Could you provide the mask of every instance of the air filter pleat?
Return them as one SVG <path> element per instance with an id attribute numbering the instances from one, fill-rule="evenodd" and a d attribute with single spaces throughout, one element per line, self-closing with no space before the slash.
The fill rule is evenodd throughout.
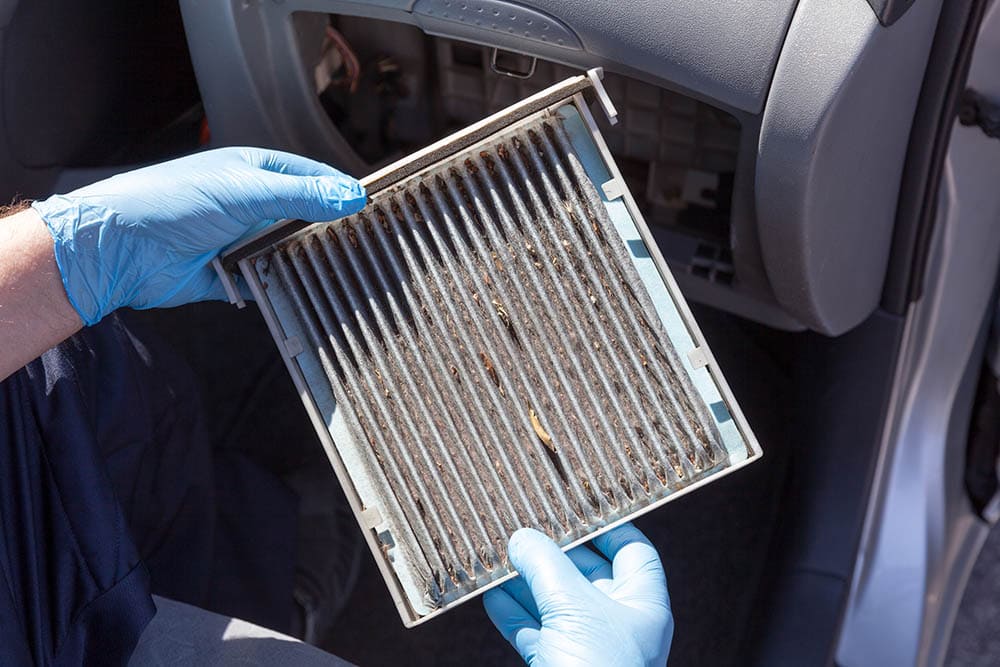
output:
<path id="1" fill-rule="evenodd" d="M 428 273 L 429 281 L 415 281 L 423 303 L 423 308 L 428 312 L 438 311 L 431 316 L 440 319 L 448 328 L 446 339 L 452 339 L 462 357 L 458 364 L 459 372 L 475 377 L 480 391 L 496 397 L 495 413 L 499 419 L 506 421 L 521 431 L 514 443 L 501 443 L 499 450 L 502 451 L 525 441 L 526 425 L 508 417 L 510 410 L 503 395 L 492 389 L 497 382 L 505 382 L 504 370 L 485 363 L 481 352 L 494 346 L 482 343 L 482 329 L 476 327 L 476 320 L 470 320 L 474 311 L 466 300 L 461 311 L 456 307 L 443 278 L 435 268 L 429 268 Z M 417 256 L 407 239 L 413 238 L 425 267 L 434 267 L 436 262 L 422 236 L 424 230 L 417 229 L 411 213 L 406 208 L 406 203 L 392 201 L 387 219 L 410 272 L 420 271 Z M 563 500 L 568 510 L 580 512 L 578 503 L 575 509 L 569 497 L 558 483 L 550 484 L 548 488 L 559 498 Z M 552 463 L 545 456 L 534 455 L 532 462 L 535 466 L 551 467 Z M 405 232 L 400 217 L 405 220 L 412 235 Z M 552 469 L 549 478 L 559 479 Z M 450 319 L 450 326 L 444 321 Z M 443 305 L 444 311 L 437 310 Z M 498 374 L 496 380 L 491 376 Z"/>
<path id="2" fill-rule="evenodd" d="M 553 387 L 548 374 L 540 365 L 532 350 L 528 357 L 529 364 L 511 364 L 516 381 L 528 399 L 525 404 L 513 406 L 532 427 L 551 425 L 549 415 L 556 414 L 558 425 L 568 433 L 573 433 L 570 416 L 575 416 L 582 429 L 581 437 L 552 438 L 546 445 L 561 448 L 567 447 L 574 454 L 573 461 L 562 469 L 562 478 L 580 494 L 581 489 L 589 501 L 588 517 L 593 520 L 607 515 L 619 505 L 616 499 L 609 499 L 597 491 L 611 489 L 610 481 L 614 477 L 605 457 L 601 456 L 596 445 L 599 441 L 589 420 L 577 411 L 559 409 L 561 401 Z M 517 359 L 524 356 L 516 351 L 510 336 L 499 327 L 489 325 L 489 320 L 499 316 L 478 271 L 464 271 L 458 268 L 477 266 L 464 244 L 458 244 L 458 258 L 447 258 L 445 263 L 463 299 L 471 301 L 470 287 L 475 290 L 477 307 L 472 309 L 476 316 L 477 332 L 482 336 L 484 330 L 501 334 L 494 337 L 506 359 Z M 416 201 L 425 220 L 436 217 L 443 221 L 447 232 L 454 239 L 457 231 L 447 205 L 441 201 L 438 189 L 442 183 L 433 183 L 431 196 L 437 198 L 435 210 L 421 197 Z M 497 364 L 501 385 L 514 386 L 505 376 L 508 364 Z M 434 225 L 427 225 L 440 248 L 443 241 Z M 569 400 L 569 407 L 578 408 L 578 403 L 574 398 L 563 393 Z M 535 382 L 528 376 L 529 369 L 534 372 Z M 465 286 L 464 281 L 471 281 L 471 286 Z"/>
<path id="3" fill-rule="evenodd" d="M 670 429 L 656 426 L 647 411 L 658 411 L 659 407 L 647 396 L 640 398 L 633 385 L 633 380 L 619 360 L 620 356 L 633 361 L 631 354 L 617 355 L 623 342 L 617 330 L 613 341 L 606 327 L 600 325 L 616 319 L 605 314 L 613 311 L 590 266 L 578 256 L 575 247 L 578 240 L 570 235 L 574 227 L 565 209 L 567 203 L 553 188 L 540 159 L 530 143 L 515 140 L 515 147 L 510 151 L 511 159 L 519 178 L 523 179 L 536 217 L 555 216 L 562 224 L 560 228 L 569 239 L 547 238 L 562 266 L 577 268 L 577 278 L 585 283 L 590 303 L 580 304 L 587 315 L 588 329 L 600 344 L 602 361 L 609 360 L 605 365 L 606 373 L 597 374 L 603 384 L 609 383 L 608 375 L 614 379 L 615 389 L 626 396 L 642 427 L 635 429 L 639 440 L 647 449 L 647 454 L 656 461 L 660 455 L 651 445 L 658 437 L 667 440 L 671 445 L 665 452 L 673 455 L 666 468 L 673 471 L 676 480 L 690 479 L 694 473 L 693 466 L 683 456 L 677 457 L 675 452 L 682 451 L 678 435 Z M 536 189 L 533 176 L 541 182 L 544 196 Z M 535 169 L 533 175 L 529 163 Z M 613 396 L 614 390 L 606 390 Z"/>
<path id="4" fill-rule="evenodd" d="M 584 377 L 574 354 L 565 354 L 562 362 L 556 358 L 555 345 L 538 346 L 544 353 L 539 356 L 534 345 L 525 347 L 533 369 L 541 376 L 549 398 L 568 404 L 573 409 L 567 412 L 577 424 L 582 424 L 588 447 L 585 454 L 601 473 L 600 489 L 614 512 L 634 500 L 633 481 L 625 474 L 630 465 L 619 456 L 614 463 L 609 457 L 595 426 L 603 433 L 615 433 L 594 390 L 580 380 Z M 510 264 L 516 266 L 501 239 L 497 238 L 495 222 L 476 183 L 475 168 L 471 163 L 463 166 L 470 172 L 464 175 L 456 169 L 452 170 L 446 186 L 451 199 L 448 203 L 458 211 L 466 228 L 483 230 L 493 246 L 488 249 L 479 233 L 470 235 L 479 258 L 490 258 L 502 253 Z M 492 301 L 495 311 L 503 314 L 502 323 L 510 329 L 524 332 L 532 330 L 516 309 L 513 316 L 503 304 L 528 302 L 528 297 L 519 280 L 510 280 L 497 263 L 487 260 L 479 262 L 483 279 L 489 282 L 497 299 Z M 564 327 L 551 320 L 547 310 L 535 313 L 546 321 L 549 335 L 559 335 Z M 573 383 L 564 367 L 567 358 L 577 381 Z M 542 282 L 528 278 L 528 285 L 538 291 L 542 286 Z M 510 282 L 518 292 L 518 300 L 514 300 L 508 288 Z M 445 205 L 439 193 L 434 195 L 440 207 Z M 474 209 L 478 215 L 477 221 L 470 209 Z"/>
<path id="5" fill-rule="evenodd" d="M 612 359 L 609 366 L 602 363 L 593 348 L 594 341 L 601 341 L 603 353 L 611 350 L 599 327 L 595 326 L 588 316 L 588 305 L 583 303 L 573 304 L 558 268 L 570 266 L 559 253 L 562 243 L 557 239 L 544 240 L 532 222 L 545 215 L 529 182 L 512 180 L 504 159 L 487 163 L 483 171 L 506 234 L 523 234 L 527 243 L 514 245 L 513 254 L 521 263 L 538 264 L 541 271 L 535 288 L 540 293 L 556 296 L 551 310 L 543 309 L 542 314 L 546 317 L 552 316 L 552 332 L 565 328 L 576 333 L 574 347 L 562 350 L 578 378 L 596 378 L 605 401 L 594 406 L 607 433 L 617 433 L 623 442 L 630 442 L 638 432 L 640 440 L 647 440 L 635 425 L 644 417 L 623 407 L 620 400 L 622 371 L 620 363 Z M 664 485 L 668 480 L 679 481 L 680 477 L 661 465 L 655 471 L 647 459 L 638 460 L 638 465 L 643 474 L 637 480 L 646 493 L 650 487 L 650 477 L 656 477 Z M 522 231 L 518 232 L 500 197 L 500 191 L 506 192 L 522 224 Z M 631 451 L 626 447 L 613 449 L 623 469 L 635 468 L 624 461 Z M 624 429 L 610 429 L 604 415 L 610 411 Z M 523 187 L 536 206 L 532 212 L 519 191 Z M 499 150 L 500 155 L 510 155 L 511 150 Z M 588 393 L 592 397 L 596 392 L 592 389 Z"/>
<path id="6" fill-rule="evenodd" d="M 382 389 L 376 385 L 369 374 L 359 373 L 363 383 L 358 382 L 354 369 L 358 359 L 364 358 L 349 327 L 339 327 L 337 321 L 304 258 L 305 248 L 300 244 L 290 244 L 290 259 L 295 271 L 294 276 L 284 272 L 285 285 L 294 292 L 300 282 L 306 294 L 308 311 L 317 314 L 326 337 L 348 379 L 348 388 L 356 398 L 354 402 L 371 406 L 366 419 L 371 426 L 389 434 L 391 438 L 380 438 L 377 432 L 371 436 L 364 434 L 365 440 L 386 445 L 388 449 L 380 459 L 386 463 L 395 479 L 394 487 L 408 502 L 400 501 L 409 521 L 428 525 L 432 532 L 423 546 L 426 554 L 429 546 L 432 555 L 441 563 L 441 571 L 448 572 L 453 579 L 460 579 L 460 572 L 469 570 L 469 559 L 460 557 L 454 543 L 463 541 L 469 555 L 474 553 L 465 532 L 447 528 L 442 517 L 455 510 L 446 503 L 447 494 L 439 492 L 431 494 L 425 481 L 429 476 L 437 490 L 442 486 L 435 470 L 419 467 L 409 453 L 406 443 L 414 438 L 415 429 L 408 413 L 389 408 L 381 398 Z M 351 351 L 350 356 L 341 348 L 336 332 L 342 328 Z M 397 424 L 408 426 L 409 438 L 402 437 Z M 286 267 L 279 253 L 279 271 Z"/>
<path id="7" fill-rule="evenodd" d="M 343 406 L 359 405 L 359 410 L 349 407 L 346 412 L 352 431 L 364 435 L 367 431 L 361 422 L 359 411 L 370 425 L 376 420 L 366 402 L 352 401 L 347 392 L 352 391 L 357 397 L 359 384 L 352 368 L 343 365 L 347 358 L 337 341 L 324 335 L 300 283 L 282 252 L 277 252 L 272 257 L 279 280 L 295 306 L 310 342 L 316 351 L 323 371 L 330 383 L 335 399 Z M 376 443 L 365 437 L 371 447 L 362 451 L 368 474 L 403 492 L 402 497 L 395 495 L 387 499 L 388 507 L 408 519 L 408 524 L 401 530 L 412 538 L 413 542 L 401 540 L 399 548 L 416 566 L 418 577 L 423 581 L 428 603 L 431 607 L 439 604 L 442 591 L 440 578 L 431 569 L 443 574 L 447 568 L 440 556 L 426 527 L 415 510 L 416 506 L 405 481 L 394 462 L 379 455 Z M 339 372 L 331 358 L 331 351 L 340 366 Z M 340 375 L 345 377 L 347 387 L 342 386 Z M 384 477 L 386 468 L 390 471 L 391 478 Z"/>
<path id="8" fill-rule="evenodd" d="M 385 545 L 403 549 L 404 557 L 417 562 L 425 600 L 432 608 L 506 572 L 505 540 L 518 526 L 535 526 L 564 543 L 667 495 L 727 459 L 720 436 L 677 356 L 601 199 L 576 157 L 561 123 L 551 116 L 373 196 L 367 211 L 279 244 L 269 255 L 272 279 L 289 295 L 345 418 L 353 440 L 374 477 L 372 501 L 399 515 L 408 528 Z"/>
<path id="9" fill-rule="evenodd" d="M 472 502 L 468 487 L 470 483 L 478 485 L 477 491 L 484 487 L 475 470 L 470 470 L 464 480 L 454 463 L 455 453 L 470 467 L 471 463 L 461 447 L 448 448 L 444 439 L 450 439 L 454 445 L 463 440 L 453 428 L 447 432 L 451 420 L 441 420 L 443 412 L 432 415 L 422 396 L 429 385 L 426 376 L 426 365 L 419 360 L 410 361 L 403 358 L 401 347 L 412 353 L 416 349 L 409 346 L 387 345 L 391 357 L 386 359 L 382 341 L 392 339 L 393 333 L 384 319 L 375 299 L 371 299 L 372 312 L 380 328 L 380 336 L 373 331 L 361 315 L 366 310 L 360 298 L 351 286 L 352 281 L 337 252 L 331 252 L 327 241 L 320 236 L 337 285 L 346 296 L 357 323 L 376 363 L 376 371 L 380 371 L 384 395 L 390 399 L 394 386 L 401 387 L 405 407 L 415 418 L 414 423 L 426 426 L 424 432 L 418 435 L 425 439 L 429 434 L 431 446 L 422 452 L 425 463 L 443 471 L 435 480 L 443 491 L 458 495 L 463 502 L 452 506 L 474 507 L 475 511 L 460 519 L 452 512 L 452 517 L 459 527 L 471 522 L 481 537 L 505 530 L 503 523 L 493 504 Z M 488 557 L 482 554 L 482 542 L 477 544 L 467 537 L 466 543 L 479 558 L 489 563 Z"/>
<path id="10" fill-rule="evenodd" d="M 607 263 L 607 257 L 603 252 L 606 242 L 596 238 L 590 225 L 576 224 L 567 210 L 579 205 L 579 199 L 572 193 L 559 193 L 553 183 L 552 168 L 542 163 L 542 154 L 548 157 L 551 165 L 559 169 L 559 162 L 539 139 L 543 133 L 529 132 L 528 142 L 520 142 L 520 150 L 513 151 L 512 155 L 520 177 L 531 183 L 531 176 L 525 160 L 529 161 L 542 187 L 548 207 L 532 185 L 527 186 L 537 211 L 548 210 L 560 220 L 562 229 L 578 231 L 578 240 L 588 245 L 578 250 L 594 252 L 601 261 L 600 265 L 612 270 L 615 265 Z M 670 453 L 684 452 L 686 456 L 672 456 L 670 462 L 681 477 L 687 479 L 695 474 L 695 467 L 698 457 L 692 444 L 695 440 L 690 426 L 675 415 L 668 415 L 664 409 L 662 393 L 654 392 L 636 354 L 622 354 L 634 371 L 622 385 L 633 404 L 646 408 L 638 411 L 648 434 L 655 433 L 671 442 Z M 580 270 L 593 295 L 597 297 L 600 307 L 596 312 L 606 326 L 596 328 L 603 344 L 610 347 L 607 327 L 612 329 L 616 346 L 631 344 L 623 329 L 619 315 L 632 312 L 626 307 L 618 276 L 597 276 L 593 268 L 593 259 L 578 256 L 577 242 L 566 245 L 556 243 L 556 247 L 562 261 L 570 262 Z M 631 381 L 637 378 L 642 384 L 646 400 L 641 400 Z M 605 217 L 597 227 L 608 229 L 611 222 L 602 206 L 600 211 Z M 639 349 L 644 349 L 649 354 L 648 346 L 642 337 L 638 337 Z M 666 361 L 676 378 L 678 369 L 660 354 L 661 361 Z M 647 410 L 658 416 L 656 425 L 647 416 Z M 615 308 L 611 301 L 617 301 L 619 307 Z M 648 400 L 654 396 L 661 400 Z M 583 218 L 593 220 L 591 215 Z M 650 355 L 646 359 L 657 358 Z M 668 400 L 674 401 L 670 394 Z"/>
<path id="11" fill-rule="evenodd" d="M 506 394 L 518 386 L 521 396 L 527 395 L 527 404 L 540 405 L 531 383 L 526 381 L 522 369 L 516 364 L 510 364 L 516 369 L 517 383 L 512 380 L 508 364 L 501 362 L 515 359 L 506 340 L 507 332 L 498 330 L 490 321 L 484 322 L 464 284 L 470 280 L 468 275 L 456 276 L 453 271 L 432 271 L 430 285 L 438 296 L 427 296 L 430 300 L 443 306 L 451 319 L 453 331 L 461 348 L 468 353 L 467 365 L 477 371 L 480 366 L 486 371 L 487 383 L 481 386 L 501 396 L 502 402 L 500 416 L 513 424 L 523 435 L 518 442 L 528 442 L 528 451 L 535 466 L 544 468 L 550 481 L 548 488 L 564 502 L 577 519 L 590 520 L 593 516 L 580 500 L 586 496 L 579 482 L 572 476 L 568 476 L 558 460 L 550 460 L 545 450 L 539 451 L 536 444 L 534 428 L 543 429 L 536 413 L 533 423 L 529 408 L 521 408 Z M 415 241 L 423 262 L 434 262 L 432 250 L 421 237 L 421 232 L 426 231 L 436 242 L 434 246 L 448 254 L 434 225 L 420 227 L 409 204 L 404 201 L 403 206 L 396 206 L 391 217 L 397 236 L 401 236 L 400 213 Z M 459 290 L 458 300 L 464 306 L 459 310 L 451 293 Z M 504 350 L 503 358 L 494 354 L 492 350 Z M 444 269 L 454 269 L 454 263 L 446 261 L 447 265 Z M 491 357 L 497 357 L 497 364 L 492 363 Z M 415 206 L 420 199 L 413 199 Z M 444 217 L 441 212 L 435 217 Z"/>
<path id="12" fill-rule="evenodd" d="M 689 465 L 667 464 L 659 458 L 662 450 L 668 453 L 677 451 L 678 441 L 675 433 L 662 429 L 656 429 L 646 411 L 655 409 L 648 397 L 644 401 L 638 397 L 620 357 L 630 357 L 631 353 L 612 341 L 602 321 L 601 310 L 607 311 L 609 307 L 600 289 L 580 266 L 580 261 L 575 255 L 576 239 L 571 236 L 573 228 L 564 210 L 565 202 L 553 192 L 549 193 L 548 206 L 538 191 L 528 166 L 529 159 L 522 154 L 522 150 L 532 154 L 524 142 L 515 140 L 515 144 L 507 153 L 519 180 L 523 182 L 532 210 L 524 213 L 535 219 L 554 216 L 564 224 L 559 229 L 566 236 L 562 239 L 553 237 L 548 229 L 543 234 L 531 233 L 553 253 L 555 260 L 565 273 L 577 268 L 576 281 L 584 281 L 586 299 L 578 298 L 575 310 L 581 311 L 581 326 L 591 340 L 599 346 L 599 356 L 588 346 L 588 357 L 598 370 L 596 376 L 612 400 L 627 399 L 629 416 L 638 443 L 642 445 L 649 459 L 658 463 L 659 478 L 675 482 L 690 478 L 693 472 Z M 659 439 L 667 440 L 672 446 L 659 450 L 653 445 Z M 509 175 L 508 165 L 501 161 L 499 168 L 504 177 Z"/>
<path id="13" fill-rule="evenodd" d="M 426 347 L 436 368 L 447 370 L 439 375 L 438 388 L 444 390 L 443 400 L 461 422 L 476 430 L 489 458 L 499 461 L 508 482 L 514 480 L 525 481 L 533 492 L 534 503 L 528 499 L 524 485 L 507 483 L 502 491 L 516 495 L 522 510 L 522 525 L 537 525 L 556 534 L 568 530 L 569 503 L 565 495 L 544 487 L 548 479 L 537 473 L 537 464 L 522 447 L 509 446 L 521 439 L 508 420 L 501 418 L 505 410 L 497 394 L 489 391 L 485 402 L 479 393 L 465 392 L 458 375 L 459 366 L 462 362 L 443 341 L 432 333 L 426 317 L 415 317 L 413 321 L 416 329 L 415 344 Z M 374 267 L 379 281 L 393 307 L 394 316 L 401 322 L 406 320 L 393 294 L 393 279 L 402 293 L 404 302 L 412 312 L 420 312 L 425 309 L 410 287 L 409 280 L 385 228 L 385 214 L 380 221 L 371 221 L 365 216 L 361 217 L 362 225 L 372 230 L 379 247 L 392 272 L 392 280 L 385 274 L 367 235 L 360 235 L 359 240 L 370 266 Z M 473 363 L 475 374 L 481 384 L 491 382 L 484 367 Z M 397 242 L 409 254 L 408 245 L 401 236 Z M 543 500 L 547 496 L 555 502 L 555 507 Z M 469 405 L 475 414 L 469 412 Z"/>
<path id="14" fill-rule="evenodd" d="M 477 511 L 471 516 L 481 540 L 477 553 L 489 570 L 495 566 L 494 557 L 483 547 L 520 525 L 513 501 L 493 468 L 477 468 L 467 448 L 470 438 L 460 433 L 460 427 L 450 411 L 437 401 L 416 398 L 410 402 L 423 421 L 433 425 L 433 442 L 437 450 L 436 460 L 444 460 L 463 500 Z M 378 338 L 367 326 L 363 317 L 356 318 L 369 346 L 380 345 L 379 340 L 392 340 L 395 333 L 386 317 L 374 288 L 378 284 L 370 279 L 369 272 L 358 266 L 359 258 L 355 252 L 343 252 L 333 247 L 332 238 L 341 246 L 344 241 L 333 227 L 318 237 L 339 285 L 346 286 L 344 292 L 354 313 L 366 311 L 362 299 L 350 286 L 356 277 L 364 287 L 364 300 L 378 324 Z M 427 362 L 417 338 L 404 325 L 398 333 L 405 345 L 389 345 L 393 369 L 411 368 L 416 372 L 411 375 L 403 373 L 400 377 L 412 397 L 434 396 L 441 391 L 430 370 L 433 366 Z M 454 458 L 466 469 L 466 476 L 458 472 Z M 412 360 L 404 359 L 401 349 L 407 349 L 413 356 Z M 345 266 L 343 257 L 345 253 L 353 269 L 350 273 Z M 352 228 L 346 226 L 349 243 L 355 235 Z M 498 552 L 503 552 L 503 543 L 493 545 Z M 490 498 L 500 503 L 483 502 L 483 498 Z M 479 502 L 472 500 L 468 486 Z"/>
<path id="15" fill-rule="evenodd" d="M 568 349 L 564 341 L 554 340 L 551 345 L 542 345 L 544 364 L 539 362 L 532 346 L 527 347 L 537 369 L 554 376 L 561 400 L 567 401 L 578 423 L 583 425 L 587 443 L 594 449 L 606 482 L 601 489 L 617 509 L 635 499 L 633 481 L 626 473 L 630 466 L 618 450 L 611 454 L 615 461 L 610 460 L 592 424 L 596 424 L 603 432 L 628 437 L 622 429 L 612 426 L 607 415 L 607 406 L 586 382 L 586 375 L 575 350 Z M 510 238 L 517 238 L 514 226 L 504 212 L 494 215 L 475 178 L 466 178 L 461 183 L 471 195 L 478 216 L 493 250 L 487 250 L 482 242 L 476 237 L 477 251 L 482 254 L 495 253 L 501 258 L 498 264 L 487 263 L 489 274 L 505 303 L 530 303 L 530 298 L 520 277 L 524 278 L 535 294 L 548 294 L 553 291 L 528 269 L 528 247 L 518 243 L 513 250 L 505 243 L 498 230 Z M 555 315 L 561 311 L 554 307 L 537 309 L 533 318 L 527 318 L 519 311 L 509 317 L 516 319 L 518 330 L 532 332 L 536 339 L 540 337 L 538 325 L 550 332 L 559 331 L 560 322 Z M 450 184 L 451 197 L 458 199 L 459 195 L 454 184 Z M 469 164 L 476 174 L 483 173 L 484 167 Z M 648 491 L 648 479 L 639 479 L 638 484 Z M 497 195 L 496 188 L 487 184 L 494 202 Z M 513 278 L 504 268 L 509 266 L 515 273 Z M 584 345 L 583 341 L 577 340 L 577 345 Z"/>
<path id="16" fill-rule="evenodd" d="M 461 565 L 467 577 L 476 578 L 481 568 L 492 569 L 492 561 L 486 541 L 475 539 L 477 529 L 480 536 L 488 534 L 478 513 L 482 510 L 471 502 L 467 486 L 459 474 L 439 432 L 437 421 L 430 418 L 412 378 L 412 366 L 408 364 L 393 370 L 384 355 L 382 342 L 375 339 L 364 318 L 357 318 L 373 367 L 361 365 L 360 374 L 368 383 L 374 401 L 387 416 L 406 427 L 405 436 L 393 427 L 396 443 L 412 473 L 430 481 L 434 512 L 442 517 L 447 537 L 453 542 L 460 542 L 462 554 Z M 348 284 L 332 283 L 328 267 L 316 266 L 321 261 L 317 253 L 311 252 L 306 254 L 322 281 L 336 320 L 340 322 L 357 358 L 364 359 L 364 354 L 351 332 L 351 316 L 336 294 L 350 289 Z M 463 502 L 454 502 L 456 496 Z"/>
<path id="17" fill-rule="evenodd" d="M 645 363 L 637 372 L 645 390 L 660 399 L 656 405 L 670 407 L 671 413 L 668 418 L 661 409 L 657 415 L 662 419 L 667 417 L 672 427 L 686 438 L 685 449 L 691 462 L 702 469 L 719 461 L 728 454 L 721 446 L 721 438 L 712 419 L 705 412 L 700 400 L 692 396 L 693 386 L 679 380 L 686 373 L 673 348 L 657 344 L 656 340 L 664 340 L 662 328 L 657 319 L 657 329 L 643 312 L 652 313 L 656 311 L 646 291 L 638 281 L 630 281 L 617 271 L 604 282 L 605 291 L 613 295 L 620 307 L 610 319 L 620 339 L 641 348 L 644 360 L 657 359 L 662 363 Z M 558 178 L 564 193 L 574 193 L 578 196 L 567 196 L 577 217 L 576 221 L 603 218 L 602 225 L 575 224 L 575 228 L 582 233 L 588 250 L 597 255 L 599 266 L 617 267 L 629 261 L 623 244 L 609 244 L 604 236 L 598 237 L 597 230 L 612 223 L 575 154 L 568 150 L 570 144 L 564 128 L 557 124 L 546 124 L 536 136 L 541 140 L 548 159 Z M 593 263 L 584 261 L 590 280 L 594 281 Z M 563 160 L 569 163 L 573 178 L 571 182 L 564 169 Z M 549 131 L 557 138 L 558 150 L 550 143 Z M 626 331 L 647 333 L 627 337 Z M 623 327 L 619 314 L 624 317 L 627 327 Z M 637 356 L 629 355 L 629 359 L 634 363 Z M 656 384 L 655 390 L 650 383 L 650 377 Z M 673 391 L 663 391 L 668 385 Z"/>

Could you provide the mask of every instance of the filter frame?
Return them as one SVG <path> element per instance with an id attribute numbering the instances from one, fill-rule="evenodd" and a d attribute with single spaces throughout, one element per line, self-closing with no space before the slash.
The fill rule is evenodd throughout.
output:
<path id="1" fill-rule="evenodd" d="M 670 299 L 694 345 L 687 353 L 693 365 L 706 368 L 747 450 L 747 458 L 717 471 L 563 546 L 567 550 L 743 467 L 762 456 L 760 447 L 727 384 L 630 192 L 602 137 L 588 106 L 587 95 L 603 102 L 598 77 L 581 76 L 568 79 L 363 179 L 370 196 L 431 169 L 459 153 L 491 140 L 498 134 L 569 105 L 577 110 L 611 179 L 599 185 L 608 199 L 621 199 L 653 262 Z M 304 350 L 301 340 L 288 337 L 253 262 L 291 234 L 305 234 L 306 225 L 298 221 L 285 221 L 226 253 L 222 260 L 223 265 L 238 267 L 258 305 L 354 513 L 405 626 L 414 627 L 516 576 L 513 572 L 479 587 L 428 613 L 421 614 L 412 603 L 398 571 L 392 564 L 391 549 L 385 549 L 374 528 L 385 521 L 376 508 L 365 509 L 355 481 L 337 447 L 326 418 L 320 409 L 297 359 Z"/>

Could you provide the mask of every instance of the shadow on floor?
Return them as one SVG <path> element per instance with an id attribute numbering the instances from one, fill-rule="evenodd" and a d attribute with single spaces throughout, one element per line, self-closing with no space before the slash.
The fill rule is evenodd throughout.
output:
<path id="1" fill-rule="evenodd" d="M 1000 587 L 1000 530 L 993 529 L 988 537 L 972 571 L 955 622 L 945 663 L 946 667 L 993 667 L 1000 662 Z"/>
<path id="2" fill-rule="evenodd" d="M 740 665 L 738 651 L 753 613 L 759 582 L 769 574 L 768 551 L 787 465 L 786 421 L 778 408 L 788 384 L 787 369 L 767 350 L 775 343 L 765 329 L 710 309 L 695 309 L 698 320 L 766 454 L 760 462 L 680 499 L 636 522 L 660 550 L 667 571 L 676 626 L 670 665 Z M 185 356 L 198 373 L 206 415 L 218 446 L 251 451 L 255 459 L 280 474 L 313 458 L 320 446 L 257 310 L 252 306 L 241 312 L 226 304 L 206 303 L 172 310 L 143 313 L 144 319 Z M 519 665 L 521 659 L 494 629 L 477 598 L 418 628 L 405 630 L 374 563 L 366 553 L 360 579 L 338 624 L 322 647 L 360 665 Z"/>

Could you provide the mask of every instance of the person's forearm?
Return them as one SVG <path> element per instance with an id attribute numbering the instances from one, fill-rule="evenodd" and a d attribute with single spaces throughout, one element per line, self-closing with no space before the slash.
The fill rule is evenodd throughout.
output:
<path id="1" fill-rule="evenodd" d="M 53 239 L 39 215 L 29 208 L 0 219 L 0 380 L 4 379 L 49 349 L 82 328 L 82 321 L 68 300 L 56 262 L 53 250 Z"/>

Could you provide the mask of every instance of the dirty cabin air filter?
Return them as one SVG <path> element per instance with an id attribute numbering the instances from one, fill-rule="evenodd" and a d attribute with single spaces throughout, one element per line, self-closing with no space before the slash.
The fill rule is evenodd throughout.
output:
<path id="1" fill-rule="evenodd" d="M 370 202 L 360 214 L 324 224 L 287 223 L 225 256 L 223 264 L 239 266 L 269 324 L 406 625 L 417 624 L 512 576 L 504 545 L 518 527 L 534 526 L 568 548 L 757 458 L 760 452 L 598 133 L 585 101 L 591 96 L 611 108 L 595 74 L 568 80 L 366 179 Z"/>

